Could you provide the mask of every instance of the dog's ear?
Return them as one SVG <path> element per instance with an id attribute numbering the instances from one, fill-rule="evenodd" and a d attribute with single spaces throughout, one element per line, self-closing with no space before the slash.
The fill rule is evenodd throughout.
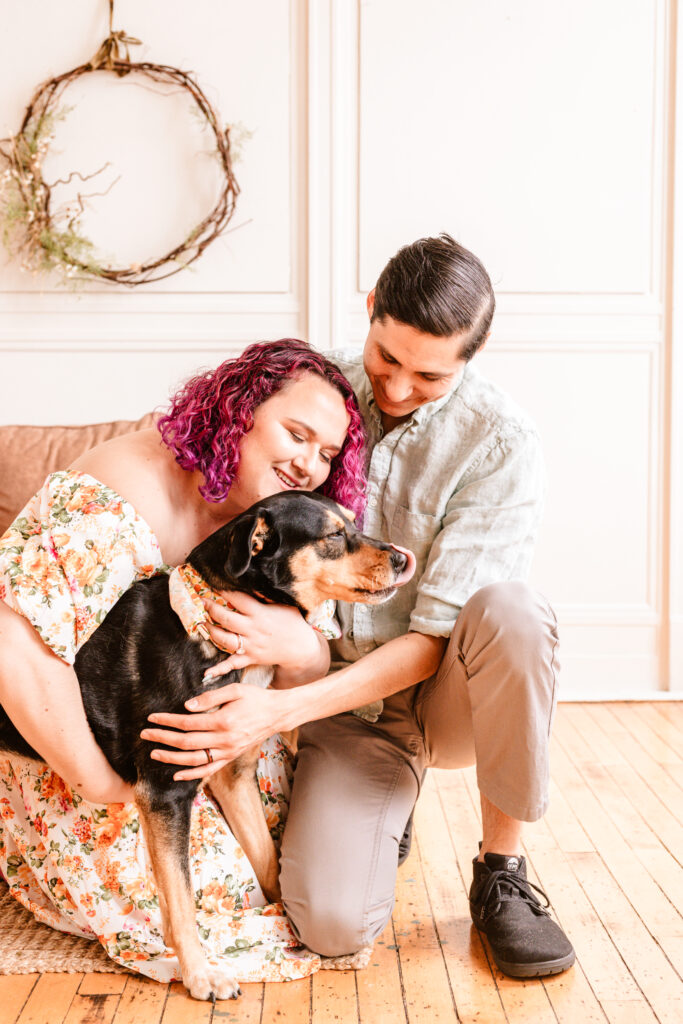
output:
<path id="1" fill-rule="evenodd" d="M 279 545 L 279 538 L 273 526 L 267 511 L 259 508 L 247 515 L 242 516 L 236 524 L 231 536 L 230 546 L 226 562 L 226 569 L 229 575 L 235 578 L 243 575 L 249 567 L 253 557 L 265 549 L 268 554 L 273 554 Z"/>
<path id="2" fill-rule="evenodd" d="M 346 507 L 342 505 L 338 502 L 336 502 L 337 506 L 344 516 L 348 518 L 351 522 L 355 522 L 356 517 L 356 513 Z"/>

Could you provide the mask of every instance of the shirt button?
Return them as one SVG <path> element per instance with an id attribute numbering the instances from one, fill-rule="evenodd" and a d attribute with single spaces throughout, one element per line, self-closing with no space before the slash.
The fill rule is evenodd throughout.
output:
<path id="1" fill-rule="evenodd" d="M 355 639 L 354 638 L 354 632 L 353 628 L 350 628 L 348 632 L 348 638 L 351 640 Z"/>
<path id="2" fill-rule="evenodd" d="M 377 503 L 377 499 L 373 496 L 372 496 L 368 498 L 367 504 L 369 507 L 373 508 L 375 507 Z"/>

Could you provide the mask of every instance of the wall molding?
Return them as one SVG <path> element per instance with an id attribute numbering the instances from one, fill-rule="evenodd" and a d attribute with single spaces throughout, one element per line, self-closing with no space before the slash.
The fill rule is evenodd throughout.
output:
<path id="1" fill-rule="evenodd" d="M 85 285 L 82 289 L 61 293 L 29 292 L 3 293 L 13 295 L 15 301 L 11 304 L 0 300 L 0 310 L 3 318 L 14 315 L 51 316 L 58 314 L 80 319 L 87 315 L 139 313 L 162 316 L 170 312 L 196 315 L 208 312 L 229 314 L 243 312 L 278 311 L 293 311 L 301 306 L 300 298 L 292 292 L 261 292 L 225 293 L 221 292 L 171 293 L 124 292 L 116 288 L 106 292 L 93 292 Z"/>
<path id="2" fill-rule="evenodd" d="M 175 353 L 205 351 L 224 353 L 226 358 L 231 354 L 238 355 L 248 343 L 266 339 L 262 330 L 250 336 L 243 332 L 239 338 L 230 338 L 225 333 L 218 337 L 211 338 L 201 335 L 191 339 L 176 340 L 170 339 L 143 338 L 138 335 L 122 340 L 118 338 L 105 340 L 99 339 L 95 342 L 51 343 L 47 341 L 29 340 L 24 343 L 8 344 L 0 344 L 0 351 L 8 353 L 24 353 L 24 352 L 74 355 L 86 353 L 99 355 L 105 353 Z"/>
<path id="3" fill-rule="evenodd" d="M 560 693 L 559 704 L 577 703 L 634 702 L 671 701 L 683 701 L 683 689 L 668 691 L 656 691 L 643 689 L 635 692 L 621 695 L 615 695 L 614 691 L 597 688 L 586 691 L 578 691 L 572 694 Z"/>
<path id="4" fill-rule="evenodd" d="M 668 379 L 667 431 L 670 441 L 667 451 L 668 519 L 668 557 L 666 566 L 668 654 L 669 686 L 683 688 L 683 67 L 679 67 L 676 75 L 675 55 L 683 62 L 683 11 L 680 4 L 672 9 L 671 56 L 672 93 L 675 100 L 671 128 L 676 143 L 672 146 L 670 165 L 670 198 L 673 211 L 670 262 L 671 317 L 669 322 L 670 342 L 670 359 L 666 367 Z"/>
<path id="5" fill-rule="evenodd" d="M 369 324 L 365 309 L 346 318 L 347 330 L 343 330 L 344 316 L 338 303 L 330 308 L 317 295 L 315 300 L 302 304 L 293 296 L 259 302 L 226 304 L 196 303 L 191 310 L 170 302 L 163 312 L 144 308 L 105 307 L 76 313 L 63 309 L 0 312 L 0 350 L 25 343 L 71 340 L 93 345 L 120 337 L 122 345 L 133 330 L 138 337 L 175 341 L 185 338 L 188 344 L 201 337 L 253 337 L 264 333 L 258 329 L 267 324 L 270 337 L 305 336 L 320 349 L 363 345 Z M 661 325 L 616 321 L 612 318 L 590 318 L 579 325 L 561 318 L 535 318 L 533 322 L 511 322 L 497 313 L 490 349 L 508 352 L 565 352 L 585 355 L 596 352 L 618 354 L 657 350 L 666 344 Z"/>
<path id="6" fill-rule="evenodd" d="M 598 314 L 570 317 L 559 314 L 529 315 L 504 313 L 497 308 L 493 325 L 491 345 L 528 343 L 534 346 L 554 343 L 578 346 L 583 344 L 586 351 L 595 344 L 615 347 L 623 351 L 625 347 L 664 344 L 664 317 L 636 317 L 625 315 L 617 316 Z M 368 323 L 364 297 L 356 299 L 347 309 L 348 338 L 355 342 L 364 341 L 367 331 Z"/>
<path id="7" fill-rule="evenodd" d="M 172 313 L 158 314 L 124 312 L 100 315 L 101 324 L 87 318 L 75 319 L 69 314 L 26 316 L 18 314 L 0 316 L 0 351 L 29 351 L 35 349 L 67 351 L 102 351 L 108 345 L 127 352 L 143 343 L 162 349 L 192 348 L 204 341 L 220 346 L 222 341 L 243 342 L 289 337 L 301 337 L 304 333 L 302 312 L 295 308 L 286 310 L 262 310 L 245 313 L 218 314 L 210 312 L 191 314 Z"/>
<path id="8" fill-rule="evenodd" d="M 638 605 L 598 604 L 558 604 L 553 604 L 553 608 L 558 618 L 564 625 L 601 628 L 606 625 L 613 626 L 643 627 L 648 628 L 658 625 L 660 618 L 660 613 L 656 607 L 648 604 Z"/>

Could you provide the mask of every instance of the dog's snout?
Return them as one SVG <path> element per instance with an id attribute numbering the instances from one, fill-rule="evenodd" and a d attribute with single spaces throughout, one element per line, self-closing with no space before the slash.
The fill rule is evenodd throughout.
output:
<path id="1" fill-rule="evenodd" d="M 406 568 L 408 560 L 407 556 L 401 551 L 394 549 L 391 555 L 391 561 L 392 567 L 397 575 L 400 575 Z"/>

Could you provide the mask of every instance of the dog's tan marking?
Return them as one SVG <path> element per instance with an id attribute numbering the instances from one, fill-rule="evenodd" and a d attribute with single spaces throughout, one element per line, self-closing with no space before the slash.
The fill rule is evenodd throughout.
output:
<path id="1" fill-rule="evenodd" d="M 151 794 L 143 781 L 138 781 L 135 788 L 135 798 L 158 892 L 165 942 L 173 947 L 177 954 L 184 984 L 194 998 L 206 1000 L 214 996 L 218 999 L 235 998 L 239 993 L 239 986 L 227 969 L 209 965 L 198 938 L 195 907 L 189 877 L 189 835 L 185 835 L 182 842 L 174 832 L 171 823 L 161 814 L 152 810 Z"/>
<path id="2" fill-rule="evenodd" d="M 209 785 L 220 806 L 229 827 L 253 868 L 266 898 L 270 902 L 278 901 L 280 897 L 278 856 L 264 817 L 263 806 L 255 777 L 259 746 L 255 746 L 219 772 L 211 777 Z"/>
<path id="3" fill-rule="evenodd" d="M 338 529 L 343 529 L 349 524 L 342 518 L 337 516 L 330 511 L 327 513 L 330 524 Z M 341 506 L 338 507 L 342 508 Z"/>
<path id="4" fill-rule="evenodd" d="M 292 755 L 296 755 L 298 751 L 298 739 L 299 729 L 297 728 L 290 731 L 281 731 L 280 735 L 284 743 L 291 751 Z"/>
<path id="5" fill-rule="evenodd" d="M 195 637 L 189 637 L 189 639 L 199 643 L 199 648 L 203 657 L 208 658 L 213 658 L 220 650 L 209 637 L 207 632 L 206 639 L 198 635 L 202 627 L 198 627 L 197 634 Z"/>
<path id="6" fill-rule="evenodd" d="M 355 552 L 346 554 L 338 559 L 327 559 L 322 557 L 316 544 L 311 544 L 295 553 L 290 559 L 290 569 L 295 580 L 292 589 L 298 602 L 309 612 L 325 600 L 329 599 L 356 602 L 372 603 L 374 594 L 393 586 L 396 576 L 391 561 L 391 551 L 364 544 Z"/>
<path id="7" fill-rule="evenodd" d="M 263 517 L 258 517 L 257 522 L 251 537 L 251 552 L 252 556 L 258 554 L 263 548 L 269 532 L 269 527 Z"/>
<path id="8" fill-rule="evenodd" d="M 273 666 L 262 666 L 256 665 L 254 666 L 248 666 L 243 670 L 240 683 L 244 685 L 250 685 L 265 689 L 271 684 L 275 671 Z"/>
<path id="9" fill-rule="evenodd" d="M 354 522 L 356 518 L 356 513 L 337 502 L 337 506 L 341 511 L 345 517 Z"/>

